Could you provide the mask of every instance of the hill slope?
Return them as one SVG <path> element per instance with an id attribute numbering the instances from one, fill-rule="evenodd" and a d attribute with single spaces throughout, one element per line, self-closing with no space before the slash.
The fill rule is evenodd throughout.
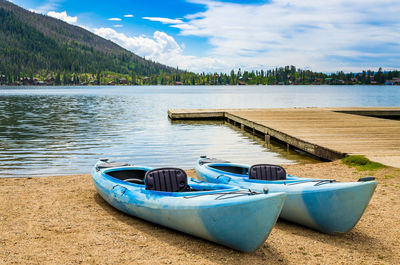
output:
<path id="1" fill-rule="evenodd" d="M 88 73 L 95 73 L 103 71 L 109 71 L 121 74 L 135 74 L 144 76 L 157 75 L 162 72 L 171 73 L 176 71 L 176 69 L 144 59 L 124 49 L 116 44 L 77 26 L 71 25 L 60 20 L 28 11 L 7 1 L 0 0 L 0 72 L 14 75 L 22 73 L 27 75 L 37 73 L 42 70 L 53 72 Z"/>

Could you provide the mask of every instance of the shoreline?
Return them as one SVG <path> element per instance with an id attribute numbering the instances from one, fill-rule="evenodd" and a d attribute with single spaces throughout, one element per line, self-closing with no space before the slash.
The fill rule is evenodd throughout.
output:
<path id="1" fill-rule="evenodd" d="M 396 85 L 378 84 L 247 84 L 243 85 L 235 84 L 237 85 L 224 84 L 220 84 L 216 85 L 212 84 L 198 84 L 192 85 L 188 84 L 182 85 L 169 84 L 171 85 L 159 84 L 156 85 L 148 84 L 135 85 L 131 84 L 121 84 L 109 85 L 105 84 L 99 85 L 8 85 L 2 84 L 0 87 L 107 87 L 114 86 L 127 87 L 132 86 L 136 87 L 143 86 L 161 86 L 165 87 L 166 86 L 191 86 L 195 87 L 216 86 L 256 86 L 254 87 L 261 86 L 386 86 L 390 87 L 395 86 L 400 86 L 400 84 Z"/>
<path id="2" fill-rule="evenodd" d="M 17 263 L 21 264 L 32 263 L 66 263 L 113 264 L 117 263 L 160 264 L 249 264 L 336 264 L 340 263 L 351 264 L 398 264 L 400 260 L 400 215 L 400 169 L 390 167 L 374 171 L 358 171 L 343 164 L 339 161 L 325 163 L 284 165 L 289 174 L 305 177 L 328 177 L 343 181 L 357 181 L 359 177 L 374 176 L 378 181 L 378 187 L 360 222 L 348 234 L 331 236 L 279 219 L 264 245 L 252 253 L 243 253 L 124 214 L 107 204 L 97 193 L 88 174 L 79 175 L 30 178 L 0 178 L 0 263 L 5 264 Z M 194 169 L 187 171 L 189 176 L 195 177 Z"/>

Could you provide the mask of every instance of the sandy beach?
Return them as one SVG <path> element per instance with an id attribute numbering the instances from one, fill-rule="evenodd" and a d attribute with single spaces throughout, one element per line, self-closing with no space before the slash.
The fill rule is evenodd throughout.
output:
<path id="1" fill-rule="evenodd" d="M 356 181 L 359 177 L 372 176 L 377 178 L 379 185 L 367 209 L 359 223 L 348 234 L 332 236 L 323 234 L 279 219 L 264 245 L 253 253 L 243 253 L 126 215 L 109 206 L 97 193 L 92 183 L 90 175 L 80 175 L 23 179 L 0 179 L 0 264 L 183 264 L 400 264 L 400 169 L 388 168 L 372 171 L 358 171 L 337 161 L 335 162 L 284 166 L 288 173 L 303 177 L 319 177 L 332 178 L 342 181 Z M 190 176 L 195 176 L 194 170 L 187 170 Z"/>

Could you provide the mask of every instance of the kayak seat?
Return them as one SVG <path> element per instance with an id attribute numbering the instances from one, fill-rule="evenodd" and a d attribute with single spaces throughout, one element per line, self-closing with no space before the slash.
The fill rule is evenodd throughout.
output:
<path id="1" fill-rule="evenodd" d="M 249 179 L 262 180 L 272 181 L 275 180 L 285 180 L 286 178 L 286 173 L 285 169 L 281 167 L 276 165 L 264 164 L 258 164 L 250 167 L 249 172 Z"/>
<path id="2" fill-rule="evenodd" d="M 169 192 L 180 192 L 186 190 L 188 186 L 187 179 L 187 175 L 184 170 L 177 168 L 157 168 L 159 169 L 154 169 L 147 172 L 145 176 L 145 184 L 146 190 L 162 191 Z"/>

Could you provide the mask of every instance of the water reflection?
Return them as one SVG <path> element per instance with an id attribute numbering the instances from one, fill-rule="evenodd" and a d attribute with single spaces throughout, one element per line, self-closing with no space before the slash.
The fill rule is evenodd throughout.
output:
<path id="1" fill-rule="evenodd" d="M 160 106 L 135 96 L 52 96 L 18 96 L 0 97 L 0 159 L 1 163 L 0 176 L 25 176 L 58 175 L 89 172 L 91 167 L 98 157 L 108 157 L 119 160 L 128 160 L 138 164 L 144 164 L 154 166 L 178 166 L 191 169 L 199 155 L 208 154 L 235 160 L 252 161 L 266 160 L 278 163 L 291 163 L 295 162 L 276 153 L 269 152 L 268 148 L 259 145 L 253 140 L 219 122 L 200 124 L 171 124 L 166 117 L 166 110 L 160 111 Z"/>

